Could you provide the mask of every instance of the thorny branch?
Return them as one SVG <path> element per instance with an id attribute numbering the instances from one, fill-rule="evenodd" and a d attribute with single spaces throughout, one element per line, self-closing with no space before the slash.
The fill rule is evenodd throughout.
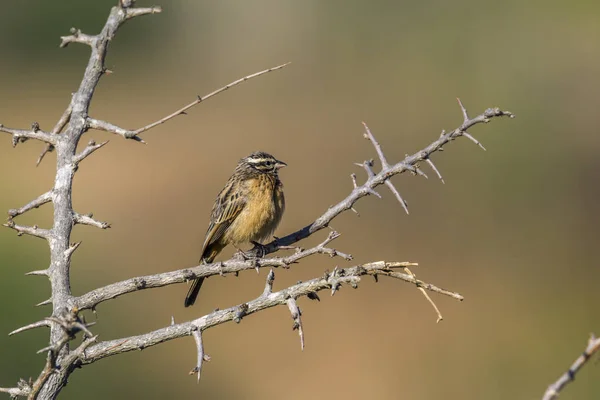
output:
<path id="1" fill-rule="evenodd" d="M 513 116 L 510 112 L 492 108 L 471 119 L 459 99 L 464 122 L 450 133 L 441 132 L 440 138 L 427 147 L 397 163 L 389 163 L 379 144 L 365 123 L 365 137 L 373 144 L 381 164 L 381 170 L 375 173 L 373 160 L 368 160 L 359 164 L 367 174 L 367 180 L 360 186 L 352 173 L 353 190 L 348 196 L 305 227 L 262 248 L 262 256 L 281 250 L 296 250 L 292 255 L 266 258 L 234 259 L 160 274 L 137 277 L 96 289 L 78 297 L 72 296 L 69 276 L 71 257 L 80 244 L 69 242 L 73 225 L 84 224 L 104 229 L 111 225 L 73 210 L 71 198 L 73 179 L 79 163 L 106 144 L 92 141 L 79 153 L 75 151 L 82 135 L 90 129 L 102 130 L 144 143 L 139 134 L 180 115 L 201 102 L 250 79 L 286 67 L 287 63 L 243 77 L 192 102 L 167 116 L 136 130 L 125 129 L 106 121 L 89 117 L 88 111 L 100 77 L 109 72 L 103 64 L 108 48 L 122 24 L 133 17 L 161 12 L 160 7 L 133 8 L 134 0 L 119 0 L 119 6 L 113 7 L 101 32 L 90 36 L 73 27 L 70 35 L 61 37 L 61 48 L 73 42 L 90 46 L 91 55 L 79 88 L 72 96 L 68 106 L 50 132 L 43 131 L 36 122 L 27 130 L 7 128 L 0 124 L 0 131 L 12 135 L 13 147 L 32 138 L 47 144 L 37 161 L 38 165 L 48 152 L 56 150 L 57 166 L 54 187 L 21 208 L 9 210 L 6 226 L 19 233 L 47 239 L 51 252 L 50 266 L 44 270 L 30 271 L 28 275 L 48 276 L 51 284 L 51 297 L 37 305 L 52 304 L 52 316 L 15 330 L 10 335 L 44 326 L 50 328 L 50 344 L 39 352 L 47 352 L 46 365 L 36 380 L 21 380 L 15 388 L 0 388 L 11 396 L 49 399 L 57 397 L 75 368 L 114 355 L 155 345 L 168 340 L 191 335 L 195 339 L 198 357 L 192 373 L 200 374 L 203 362 L 210 359 L 204 351 L 202 336 L 204 330 L 229 321 L 239 322 L 247 315 L 279 305 L 287 305 L 294 321 L 293 329 L 298 330 L 302 348 L 304 348 L 304 333 L 298 299 L 304 296 L 319 300 L 317 292 L 330 289 L 332 296 L 344 283 L 356 288 L 362 275 L 387 276 L 416 285 L 433 305 L 441 319 L 439 311 L 424 290 L 431 291 L 462 300 L 462 295 L 419 280 L 406 268 L 417 264 L 393 262 L 373 262 L 346 268 L 335 268 L 332 273 L 273 292 L 274 272 L 270 269 L 263 293 L 255 300 L 224 310 L 218 310 L 195 320 L 169 326 L 149 333 L 99 343 L 79 314 L 81 310 L 92 309 L 103 302 L 131 292 L 185 282 L 194 278 L 228 274 L 250 269 L 288 267 L 304 258 L 316 254 L 323 254 L 348 260 L 352 257 L 327 246 L 340 235 L 333 231 L 321 244 L 305 250 L 291 246 L 299 241 L 328 226 L 331 221 L 346 210 L 352 210 L 359 199 L 368 195 L 381 196 L 374 188 L 386 184 L 408 214 L 407 204 L 390 180 L 395 175 L 408 171 L 416 175 L 427 176 L 419 167 L 425 161 L 444 182 L 430 156 L 452 140 L 464 136 L 484 148 L 467 130 L 473 126 L 499 116 Z M 18 225 L 12 219 L 51 201 L 54 207 L 53 226 L 49 229 Z M 69 345 L 80 331 L 84 337 L 80 345 L 71 351 Z M 406 273 L 397 270 L 404 267 Z"/>
<path id="2" fill-rule="evenodd" d="M 260 296 L 253 300 L 224 310 L 218 310 L 192 321 L 178 324 L 172 324 L 164 328 L 145 334 L 107 341 L 98 343 L 89 347 L 82 363 L 86 364 L 91 363 L 99 359 L 134 350 L 139 350 L 181 337 L 192 335 L 195 330 L 203 331 L 207 329 L 230 321 L 239 322 L 247 316 L 256 312 L 279 305 L 287 305 L 289 299 L 296 299 L 306 296 L 312 299 L 318 298 L 317 291 L 330 290 L 332 295 L 341 288 L 342 284 L 347 284 L 354 288 L 358 285 L 361 276 L 370 275 L 384 275 L 401 279 L 402 273 L 395 271 L 415 264 L 403 262 L 389 262 L 379 261 L 346 268 L 336 268 L 331 272 L 327 272 L 321 277 L 294 285 L 276 292 L 270 292 L 275 274 L 269 273 L 265 289 Z"/>
<path id="3" fill-rule="evenodd" d="M 591 334 L 586 348 L 582 354 L 578 357 L 568 370 L 549 386 L 544 395 L 542 400 L 552 400 L 557 398 L 560 392 L 566 385 L 574 380 L 577 373 L 587 362 L 594 354 L 600 350 L 600 338 L 596 338 L 594 334 Z"/>
<path id="4" fill-rule="evenodd" d="M 161 287 L 177 283 L 182 283 L 200 277 L 205 277 L 235 273 L 246 270 L 268 267 L 277 267 L 288 268 L 302 259 L 315 254 L 325 254 L 331 257 L 338 256 L 347 260 L 352 260 L 351 256 L 326 246 L 340 235 L 336 232 L 331 232 L 325 240 L 318 245 L 306 250 L 299 249 L 289 256 L 246 260 L 242 259 L 235 259 L 207 264 L 202 264 L 198 266 L 159 274 L 136 277 L 93 290 L 73 300 L 72 306 L 82 310 L 95 308 L 99 303 L 115 298 L 124 294 L 147 289 Z"/>
<path id="5" fill-rule="evenodd" d="M 70 351 L 68 343 L 72 336 L 65 336 L 62 325 L 52 322 L 67 309 L 77 314 L 78 310 L 73 307 L 69 275 L 71 256 L 81 243 L 70 243 L 71 230 L 75 224 L 85 224 L 104 229 L 108 228 L 110 224 L 95 220 L 91 214 L 83 215 L 73 211 L 71 199 L 73 179 L 79 163 L 106 144 L 92 141 L 81 152 L 75 153 L 81 136 L 91 128 L 107 130 L 132 140 L 143 141 L 136 135 L 179 115 L 184 114 L 187 109 L 217 94 L 245 81 L 285 66 L 283 65 L 250 75 L 233 82 L 203 97 L 199 97 L 191 104 L 171 115 L 131 133 L 110 123 L 89 118 L 88 110 L 97 85 L 101 77 L 109 72 L 104 65 L 106 53 L 120 26 L 126 21 L 137 16 L 160 13 L 161 7 L 135 8 L 133 0 L 120 0 L 119 6 L 113 7 L 101 32 L 95 35 L 86 34 L 75 28 L 71 29 L 71 35 L 61 37 L 61 48 L 71 43 L 90 45 L 91 55 L 79 88 L 71 97 L 69 104 L 51 131 L 47 132 L 41 129 L 38 123 L 33 123 L 30 129 L 12 129 L 0 124 L 0 132 L 11 134 L 13 147 L 30 139 L 36 139 L 47 144 L 37 160 L 37 166 L 47 153 L 56 150 L 57 156 L 57 167 L 54 186 L 48 191 L 21 208 L 8 210 L 9 218 L 4 225 L 17 231 L 18 236 L 25 234 L 48 240 L 51 252 L 50 265 L 48 269 L 29 272 L 28 275 L 48 276 L 51 284 L 51 297 L 37 305 L 53 304 L 53 312 L 50 318 L 13 331 L 17 333 L 38 327 L 47 326 L 51 328 L 49 348 L 53 349 L 52 365 L 69 366 L 58 370 L 47 366 L 34 382 L 21 381 L 18 388 L 0 389 L 12 395 L 47 398 L 56 398 L 66 383 L 72 370 L 71 366 L 90 343 L 86 341 L 86 346 Z M 50 202 L 55 207 L 52 229 L 43 229 L 36 226 L 17 225 L 12 218 Z"/>
<path id="6" fill-rule="evenodd" d="M 492 118 L 505 116 L 513 118 L 513 113 L 496 108 L 489 108 L 475 117 L 469 118 L 465 109 L 459 99 L 459 104 L 463 114 L 463 122 L 459 127 L 447 133 L 443 131 L 439 138 L 423 149 L 411 155 L 406 156 L 402 161 L 394 164 L 389 164 L 382 151 L 381 147 L 365 124 L 365 137 L 371 141 L 379 156 L 382 167 L 378 173 L 373 172 L 373 161 L 365 161 L 357 165 L 362 166 L 367 174 L 367 181 L 362 185 L 358 185 L 353 174 L 353 190 L 346 198 L 330 208 L 313 222 L 303 228 L 284 237 L 276 239 L 261 248 L 262 254 L 270 254 L 297 242 L 328 226 L 330 222 L 340 214 L 348 210 L 354 210 L 355 203 L 361 198 L 370 195 L 381 196 L 374 188 L 384 184 L 389 187 L 408 214 L 407 205 L 389 179 L 394 176 L 408 171 L 414 174 L 422 175 L 419 168 L 419 164 L 425 161 L 431 166 L 442 181 L 441 174 L 430 159 L 432 154 L 443 149 L 446 144 L 462 136 L 471 137 L 466 131 L 479 123 L 488 123 Z"/>

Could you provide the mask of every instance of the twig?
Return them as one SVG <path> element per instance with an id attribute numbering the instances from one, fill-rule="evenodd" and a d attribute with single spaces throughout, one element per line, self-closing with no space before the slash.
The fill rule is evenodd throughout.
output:
<path id="1" fill-rule="evenodd" d="M 301 312 L 294 298 L 288 298 L 287 303 L 288 309 L 290 310 L 291 316 L 294 322 L 292 329 L 294 330 L 298 330 L 299 335 L 300 339 L 301 349 L 303 352 L 305 345 L 304 332 L 301 317 Z"/>
<path id="2" fill-rule="evenodd" d="M 18 209 L 12 209 L 8 210 L 8 215 L 12 218 L 17 217 L 15 216 L 21 215 L 28 211 L 32 209 L 37 208 L 51 201 L 52 201 L 52 191 L 47 191 L 49 192 L 44 193 L 38 197 L 22 207 Z"/>
<path id="3" fill-rule="evenodd" d="M 30 130 L 14 129 L 5 127 L 4 125 L 0 124 L 0 132 L 10 133 L 13 137 L 12 143 L 14 148 L 19 142 L 23 142 L 29 139 L 35 139 L 52 145 L 56 144 L 57 139 L 57 135 L 39 130 L 39 128 L 33 128 Z"/>
<path id="4" fill-rule="evenodd" d="M 543 397 L 543 400 L 552 400 L 558 397 L 559 394 L 566 385 L 574 380 L 577 373 L 586 363 L 592 356 L 592 355 L 600 350 L 600 338 L 596 338 L 594 334 L 591 333 L 587 346 L 582 355 L 580 355 L 566 372 L 558 378 L 558 380 L 551 384 L 546 391 Z"/>
<path id="5" fill-rule="evenodd" d="M 73 99 L 73 95 L 69 103 L 69 104 L 57 122 L 55 126 L 50 133 L 55 134 L 60 134 L 65 127 L 69 121 L 72 113 L 73 108 L 72 103 Z"/>
<path id="6" fill-rule="evenodd" d="M 438 323 L 443 320 L 443 317 L 434 301 L 432 300 L 423 287 L 419 286 L 417 283 L 417 287 L 432 306 L 437 314 L 437 318 L 436 323 Z M 416 280 L 416 276 L 415 274 L 411 272 L 409 268 L 404 268 L 406 272 L 410 275 Z"/>
<path id="7" fill-rule="evenodd" d="M 364 137 L 372 142 L 372 143 L 375 148 L 380 160 L 383 169 L 389 168 L 389 165 L 380 145 L 373 135 L 365 122 L 363 121 L 362 123 L 365 129 L 365 132 Z"/>
<path id="8" fill-rule="evenodd" d="M 38 228 L 36 225 L 32 226 L 24 226 L 15 224 L 13 220 L 9 219 L 3 226 L 10 228 L 16 231 L 18 236 L 25 234 L 36 237 L 48 240 L 52 234 L 50 230 Z"/>
<path id="9" fill-rule="evenodd" d="M 65 36 L 60 36 L 61 42 L 59 47 L 63 48 L 68 46 L 70 43 L 77 43 L 84 44 L 89 46 L 93 46 L 94 42 L 97 40 L 97 36 L 93 36 L 82 33 L 80 29 L 73 28 L 70 29 L 71 35 Z"/>
<path id="10" fill-rule="evenodd" d="M 136 132 L 125 129 L 108 122 L 88 117 L 86 121 L 86 126 L 90 129 L 94 129 L 109 132 L 121 136 L 126 139 L 131 139 L 141 143 L 146 144 L 146 142 L 138 136 Z"/>
<path id="11" fill-rule="evenodd" d="M 162 8 L 157 6 L 152 7 L 140 8 L 142 7 L 136 8 L 130 8 L 128 7 L 132 6 L 135 1 L 132 1 L 130 6 L 124 6 L 124 10 L 126 14 L 126 19 L 130 19 L 139 16 L 148 15 L 162 12 Z"/>
<path id="12" fill-rule="evenodd" d="M 0 387 L 0 392 L 10 394 L 8 395 L 12 398 L 23 397 L 27 397 L 29 394 L 31 389 L 26 386 L 22 388 L 18 387 L 10 388 L 4 388 Z"/>
<path id="13" fill-rule="evenodd" d="M 92 214 L 83 215 L 78 213 L 74 213 L 73 216 L 73 222 L 77 224 L 87 225 L 96 227 L 101 229 L 105 229 L 110 228 L 110 224 L 106 222 L 104 222 L 98 221 L 94 219 Z"/>
<path id="14" fill-rule="evenodd" d="M 94 152 L 108 143 L 108 141 L 107 141 L 97 144 L 93 140 L 88 143 L 88 144 L 84 150 L 83 150 L 78 154 L 73 157 L 73 161 L 76 165 L 86 158 Z"/>
<path id="15" fill-rule="evenodd" d="M 204 96 L 198 96 L 198 98 L 192 102 L 176 111 L 157 121 L 133 131 L 137 135 L 165 122 L 177 116 L 185 114 L 187 110 L 204 101 L 232 87 L 251 79 L 270 72 L 281 69 L 290 64 L 290 62 L 288 62 L 277 66 L 254 73 L 234 81 Z"/>
<path id="16" fill-rule="evenodd" d="M 274 274 L 274 270 L 270 269 L 269 273 L 268 273 L 263 294 L 263 296 L 267 296 L 271 294 L 272 292 L 273 285 L 275 276 Z"/>
<path id="17" fill-rule="evenodd" d="M 201 374 L 202 366 L 205 361 L 210 361 L 210 356 L 204 353 L 204 348 L 202 338 L 202 332 L 198 329 L 194 330 L 192 334 L 195 340 L 196 345 L 197 349 L 197 363 L 195 367 L 190 371 L 189 375 L 197 374 L 197 380 L 199 384 Z"/>

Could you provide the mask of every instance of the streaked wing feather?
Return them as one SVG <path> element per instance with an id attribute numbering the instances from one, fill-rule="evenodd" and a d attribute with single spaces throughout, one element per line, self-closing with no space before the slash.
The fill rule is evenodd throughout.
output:
<path id="1" fill-rule="evenodd" d="M 232 185 L 227 185 L 219 195 L 213 207 L 211 215 L 211 220 L 205 238 L 202 251 L 202 259 L 206 255 L 204 254 L 210 246 L 219 241 L 232 223 L 246 205 L 246 199 L 237 193 L 231 194 Z"/>

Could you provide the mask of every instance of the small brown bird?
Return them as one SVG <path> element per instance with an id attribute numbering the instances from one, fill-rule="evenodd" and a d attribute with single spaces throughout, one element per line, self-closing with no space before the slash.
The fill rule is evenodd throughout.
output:
<path id="1" fill-rule="evenodd" d="M 217 197 L 212 209 L 209 226 L 204 241 L 200 261 L 204 263 L 211 263 L 220 252 L 229 244 L 236 246 L 243 243 L 254 243 L 266 239 L 272 235 L 281 220 L 285 206 L 283 187 L 278 175 L 278 170 L 287 164 L 264 152 L 255 152 L 239 161 L 233 174 Z M 205 278 L 198 278 L 192 284 L 185 299 L 185 307 L 193 305 Z"/>

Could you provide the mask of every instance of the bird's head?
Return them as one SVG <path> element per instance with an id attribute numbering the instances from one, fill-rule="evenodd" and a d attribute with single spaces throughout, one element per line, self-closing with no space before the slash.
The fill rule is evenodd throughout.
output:
<path id="1" fill-rule="evenodd" d="M 263 173 L 267 173 L 276 174 L 278 170 L 288 165 L 285 162 L 278 160 L 270 154 L 263 152 L 254 152 L 240 161 L 240 164 L 244 164 L 246 166 Z"/>

